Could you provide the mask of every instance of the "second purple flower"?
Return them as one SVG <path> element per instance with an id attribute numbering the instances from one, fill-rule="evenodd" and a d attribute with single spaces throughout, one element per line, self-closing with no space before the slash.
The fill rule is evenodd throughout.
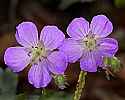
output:
<path id="1" fill-rule="evenodd" d="M 98 16 L 94 16 L 92 20 L 90 26 L 88 21 L 81 17 L 79 18 L 75 18 L 69 25 L 67 29 L 67 32 L 68 34 L 71 38 L 65 40 L 63 46 L 59 49 L 66 53 L 68 57 L 68 61 L 72 63 L 73 62 L 77 62 L 75 61 L 80 60 L 80 64 L 81 70 L 82 70 L 90 72 L 96 72 L 97 70 L 97 68 L 99 65 L 100 67 L 103 62 L 103 57 L 110 57 L 114 56 L 118 49 L 118 44 L 116 40 L 112 38 L 105 38 L 112 32 L 113 28 L 112 24 L 106 16 L 102 15 L 96 15 Z"/>

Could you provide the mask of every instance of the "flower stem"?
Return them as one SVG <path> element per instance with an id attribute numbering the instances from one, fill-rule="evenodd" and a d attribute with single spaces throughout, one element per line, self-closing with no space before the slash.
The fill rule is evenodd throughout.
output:
<path id="1" fill-rule="evenodd" d="M 79 75 L 78 83 L 77 84 L 76 89 L 73 100 L 79 100 L 81 96 L 82 90 L 84 88 L 85 84 L 85 76 L 88 74 L 86 73 L 87 72 L 81 71 Z"/>

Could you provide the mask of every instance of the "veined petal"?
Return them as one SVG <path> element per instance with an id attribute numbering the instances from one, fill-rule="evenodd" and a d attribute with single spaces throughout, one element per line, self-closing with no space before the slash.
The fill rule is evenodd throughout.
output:
<path id="1" fill-rule="evenodd" d="M 69 62 L 73 63 L 77 61 L 82 55 L 83 52 L 81 47 L 79 43 L 75 40 L 71 39 L 65 39 L 64 43 L 63 44 L 59 49 L 61 50 L 59 51 L 62 51 L 67 55 L 68 61 Z"/>
<path id="2" fill-rule="evenodd" d="M 54 52 L 50 55 L 48 56 L 49 68 L 50 71 L 55 74 L 64 74 L 64 73 L 66 69 L 68 64 L 67 60 L 67 56 L 62 52 L 60 51 L 56 51 Z"/>
<path id="3" fill-rule="evenodd" d="M 80 60 L 80 64 L 81 70 L 83 70 L 89 72 L 96 72 L 97 70 L 97 66 L 98 68 L 97 62 L 95 58 L 95 54 L 94 56 L 93 52 L 86 52 L 88 51 L 84 52 L 82 58 Z"/>
<path id="4" fill-rule="evenodd" d="M 29 47 L 36 46 L 38 43 L 38 32 L 36 27 L 35 24 L 34 24 L 31 22 L 23 22 L 17 26 L 16 29 L 16 36 L 15 34 L 17 42 L 21 45 L 25 47 Z"/>
<path id="5" fill-rule="evenodd" d="M 32 65 L 32 66 L 29 71 L 28 75 L 28 79 L 29 83 L 33 85 L 33 86 L 37 88 L 44 87 L 45 87 L 50 83 L 51 79 L 52 79 L 48 70 L 48 65 L 46 61 L 47 60 L 42 60 L 42 61 L 37 63 L 37 64 Z"/>
<path id="6" fill-rule="evenodd" d="M 88 34 L 89 28 L 89 22 L 83 18 L 81 17 L 79 18 L 77 18 L 73 19 L 73 20 L 69 25 L 67 29 L 67 34 L 72 38 L 76 40 L 82 39 L 82 38 Z"/>
<path id="7" fill-rule="evenodd" d="M 113 26 L 109 19 L 105 16 L 103 15 L 96 15 L 98 16 L 94 16 L 91 22 L 90 27 L 92 33 L 96 35 L 96 37 L 105 37 L 109 35 L 112 31 L 113 30 Z"/>
<path id="8" fill-rule="evenodd" d="M 118 44 L 117 40 L 116 40 L 112 38 L 102 38 L 104 39 L 100 39 L 96 42 L 99 44 L 98 51 L 99 52 L 103 55 L 101 56 L 111 57 L 115 55 L 115 54 L 118 50 Z"/>
<path id="9" fill-rule="evenodd" d="M 17 72 L 21 71 L 30 63 L 30 59 L 28 55 L 27 56 L 27 52 L 26 52 L 24 47 L 12 47 L 8 48 L 5 52 L 4 57 L 4 61 L 7 66 L 8 64 L 8 66 L 12 71 Z"/>
<path id="10" fill-rule="evenodd" d="M 62 43 L 62 41 L 63 41 L 65 37 L 62 31 L 60 30 L 55 26 L 46 26 L 42 29 L 40 37 L 41 42 L 42 40 L 46 48 L 51 49 L 51 50 L 54 49 L 58 48 Z"/>
<path id="11" fill-rule="evenodd" d="M 102 66 L 103 62 L 103 57 L 100 52 L 97 51 L 99 50 L 95 50 L 91 53 L 93 53 L 93 56 L 96 62 L 96 66 L 98 67 Z"/>

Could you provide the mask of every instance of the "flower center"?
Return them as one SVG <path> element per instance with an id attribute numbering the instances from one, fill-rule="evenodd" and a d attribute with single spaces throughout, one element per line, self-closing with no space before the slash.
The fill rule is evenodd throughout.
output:
<path id="1" fill-rule="evenodd" d="M 44 57 L 46 52 L 44 47 L 34 47 L 32 50 L 32 54 L 33 58 L 38 58 L 36 57 L 43 56 Z"/>
<path id="2" fill-rule="evenodd" d="M 32 47 L 29 53 L 28 54 L 30 57 L 31 55 L 31 63 L 38 63 L 36 62 L 43 60 L 41 59 L 46 58 L 49 52 L 44 46 L 45 45 L 39 45 L 39 43 L 36 47 Z"/>
<path id="3" fill-rule="evenodd" d="M 87 37 L 83 39 L 83 44 L 86 49 L 90 51 L 95 49 L 96 47 L 96 41 L 94 37 L 92 36 L 87 36 Z"/>

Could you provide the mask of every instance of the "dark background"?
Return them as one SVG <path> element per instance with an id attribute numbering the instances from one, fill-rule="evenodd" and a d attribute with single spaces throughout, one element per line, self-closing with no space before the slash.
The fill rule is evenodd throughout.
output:
<path id="1" fill-rule="evenodd" d="M 54 82 L 51 82 L 47 88 L 48 92 L 44 92 L 47 93 L 42 95 L 42 90 L 44 89 L 36 89 L 32 87 L 33 86 L 29 84 L 27 80 L 27 73 L 29 69 L 27 68 L 23 71 L 18 74 L 18 76 L 7 70 L 6 69 L 7 66 L 4 63 L 3 58 L 4 52 L 8 47 L 12 46 L 16 46 L 18 45 L 15 39 L 15 26 L 22 22 L 23 21 L 30 21 L 34 22 L 37 26 L 39 31 L 39 33 L 43 26 L 48 25 L 57 25 L 65 34 L 67 38 L 68 36 L 66 33 L 66 29 L 71 20 L 77 17 L 83 17 L 87 19 L 89 21 L 91 21 L 92 17 L 99 14 L 103 14 L 107 16 L 111 21 L 113 23 L 114 29 L 110 37 L 112 37 L 118 40 L 119 42 L 119 50 L 116 56 L 120 59 L 123 67 L 119 72 L 115 73 L 114 72 L 114 77 L 111 76 L 110 80 L 108 80 L 107 81 L 105 72 L 103 70 L 99 71 L 96 73 L 88 73 L 87 77 L 86 78 L 86 83 L 84 91 L 82 94 L 81 100 L 125 100 L 125 44 L 125 0 L 0 0 L 0 65 L 1 69 L 0 76 L 2 83 L 0 83 L 0 100 L 11 100 L 10 97 L 12 97 L 12 100 L 15 100 L 15 96 L 16 96 L 16 100 L 38 100 L 38 98 L 43 98 L 40 100 L 72 100 L 73 92 L 75 91 L 75 87 L 77 82 L 78 76 L 80 70 L 79 65 L 79 63 L 71 64 L 69 64 L 69 66 L 66 72 L 67 78 L 67 80 L 69 84 L 66 89 L 62 90 L 64 91 L 58 89 Z M 7 87 L 7 91 L 3 92 Z M 13 92 L 12 94 L 12 90 L 16 90 Z M 10 98 L 5 98 L 8 96 Z M 9 85 L 9 90 L 8 88 Z"/>

